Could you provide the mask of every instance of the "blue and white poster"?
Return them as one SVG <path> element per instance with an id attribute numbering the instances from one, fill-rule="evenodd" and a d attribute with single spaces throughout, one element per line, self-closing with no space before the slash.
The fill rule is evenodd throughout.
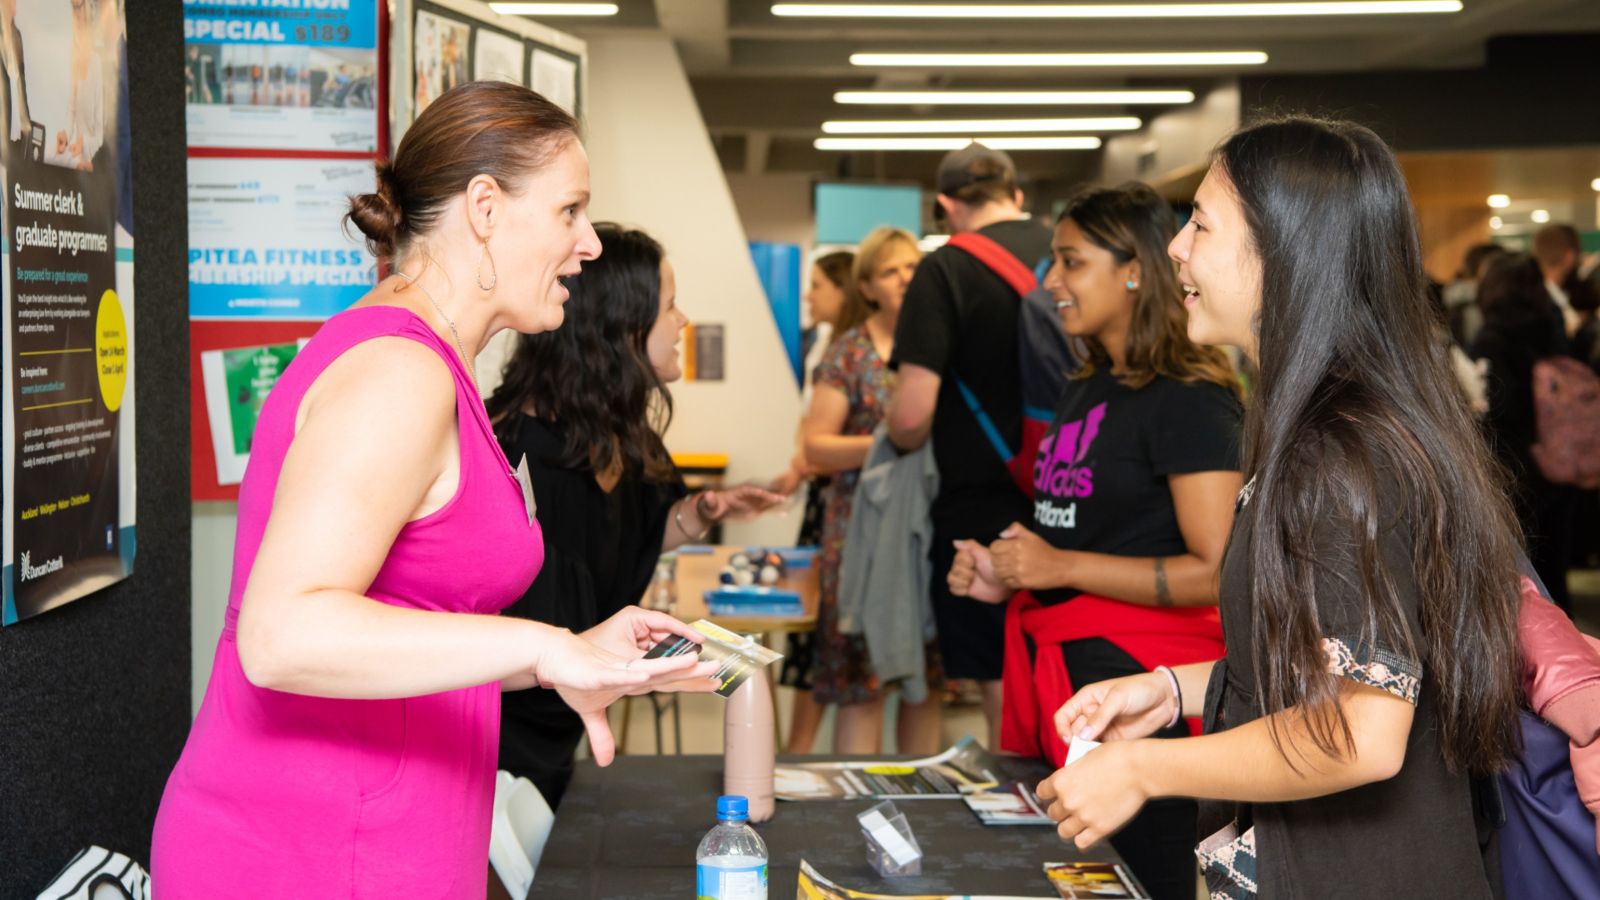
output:
<path id="1" fill-rule="evenodd" d="M 377 22 L 377 0 L 185 0 L 185 53 L 188 141 L 189 147 L 363 153 L 377 152 L 379 139 Z"/>
<path id="2" fill-rule="evenodd" d="M 121 0 L 20 0 L 0 3 L 0 168 L 3 172 L 3 303 L 4 370 L 0 418 L 3 422 L 3 567 L 0 624 L 10 625 L 87 595 L 130 575 L 135 559 L 135 313 L 125 16 Z"/>
<path id="3" fill-rule="evenodd" d="M 371 289 L 376 277 L 375 261 L 361 242 L 341 227 L 350 195 L 372 191 L 374 180 L 372 163 L 350 160 L 248 159 L 190 158 L 188 165 L 189 193 L 189 275 L 191 319 L 258 318 L 284 320 L 323 320 L 348 307 Z"/>

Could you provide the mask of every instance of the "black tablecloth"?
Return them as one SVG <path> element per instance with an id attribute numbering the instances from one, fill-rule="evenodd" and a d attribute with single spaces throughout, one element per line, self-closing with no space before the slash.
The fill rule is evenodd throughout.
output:
<path id="1" fill-rule="evenodd" d="M 624 756 L 604 770 L 584 760 L 564 797 L 528 898 L 604 898 L 608 900 L 655 900 L 694 896 L 696 846 L 715 822 L 715 799 L 721 792 L 722 757 L 718 756 Z M 898 800 L 924 852 L 923 875 L 881 879 L 865 862 L 864 841 L 854 817 L 876 800 L 779 802 L 773 819 L 756 826 L 769 850 L 769 899 L 795 898 L 799 863 L 803 857 L 822 875 L 847 888 L 898 894 L 941 893 L 1010 895 L 1045 898 L 1054 894 L 1041 872 L 1042 862 L 1087 860 L 1121 862 L 1108 843 L 1083 851 L 1060 841 L 1051 828 L 1039 826 L 983 826 L 960 799 Z M 1029 767 L 1014 774 L 1018 777 L 1037 777 L 1039 770 L 1022 761 L 1008 761 L 1007 765 Z"/>

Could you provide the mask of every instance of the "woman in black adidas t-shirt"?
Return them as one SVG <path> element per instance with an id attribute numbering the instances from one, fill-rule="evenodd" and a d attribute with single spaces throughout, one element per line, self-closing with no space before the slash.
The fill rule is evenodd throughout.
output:
<path id="1" fill-rule="evenodd" d="M 1088 190 L 1069 201 L 1052 240 L 1053 265 L 1046 281 L 1084 365 L 1064 391 L 1034 464 L 1034 517 L 1026 526 L 1015 522 L 990 548 L 964 541 L 948 578 L 953 592 L 993 601 L 1008 600 L 1001 749 L 1063 762 L 1066 752 L 1051 717 L 1074 690 L 1102 680 L 1217 657 L 1223 650 L 1216 608 L 1216 577 L 1231 520 L 1231 502 L 1241 486 L 1237 448 L 1241 410 L 1232 369 L 1222 351 L 1198 347 L 1187 338 L 1175 269 L 1165 250 L 1178 228 L 1171 206 L 1146 185 Z M 1193 900 L 1196 804 L 1188 799 L 1151 804 L 1112 841 L 1156 899 Z M 1173 719 L 1163 735 L 1188 735 L 1190 727 Z"/>
<path id="2" fill-rule="evenodd" d="M 1248 475 L 1223 567 L 1219 601 L 1228 653 L 1216 662 L 1177 667 L 1177 692 L 1163 675 L 1138 675 L 1090 686 L 1076 695 L 1055 717 L 1062 733 L 1107 741 L 1039 785 L 1062 836 L 1085 846 L 1114 832 L 1150 798 L 1185 796 L 1202 800 L 1200 856 L 1212 897 L 1488 898 L 1493 894 L 1480 850 L 1474 777 L 1494 776 L 1516 753 L 1519 691 L 1517 530 L 1505 489 L 1452 375 L 1427 285 L 1405 178 L 1391 152 L 1372 131 L 1351 123 L 1294 118 L 1252 124 L 1226 140 L 1196 196 L 1194 217 L 1171 246 L 1188 290 L 1189 334 L 1201 343 L 1238 345 L 1259 367 L 1245 426 L 1244 456 Z M 1176 713 L 1203 715 L 1206 735 L 1173 740 L 1140 740 Z"/>

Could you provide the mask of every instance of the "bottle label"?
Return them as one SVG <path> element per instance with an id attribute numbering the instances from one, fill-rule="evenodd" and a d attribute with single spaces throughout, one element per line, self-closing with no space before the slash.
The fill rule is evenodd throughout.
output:
<path id="1" fill-rule="evenodd" d="M 767 865 L 745 867 L 724 867 L 699 864 L 697 868 L 697 900 L 767 900 Z"/>

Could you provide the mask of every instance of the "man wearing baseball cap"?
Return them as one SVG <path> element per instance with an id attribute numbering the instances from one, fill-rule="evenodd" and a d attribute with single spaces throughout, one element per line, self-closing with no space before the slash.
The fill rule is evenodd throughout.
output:
<path id="1" fill-rule="evenodd" d="M 1010 522 L 1028 519 L 1032 511 L 957 384 L 967 389 L 1010 447 L 1020 446 L 1022 415 L 1018 355 L 1019 296 L 1001 277 L 968 252 L 944 246 L 923 259 L 908 287 L 897 328 L 890 367 L 898 371 L 897 388 L 886 419 L 891 440 L 904 451 L 913 450 L 931 438 L 940 476 L 940 491 L 932 506 L 932 597 L 945 673 L 951 678 L 981 681 L 991 747 L 998 746 L 1005 607 L 951 595 L 945 580 L 954 558 L 953 541 L 964 539 L 992 542 Z M 974 143 L 945 156 L 938 167 L 935 218 L 947 223 L 952 234 L 976 232 L 990 238 L 1031 269 L 1048 256 L 1050 231 L 1025 216 L 1014 164 L 1005 153 Z"/>

